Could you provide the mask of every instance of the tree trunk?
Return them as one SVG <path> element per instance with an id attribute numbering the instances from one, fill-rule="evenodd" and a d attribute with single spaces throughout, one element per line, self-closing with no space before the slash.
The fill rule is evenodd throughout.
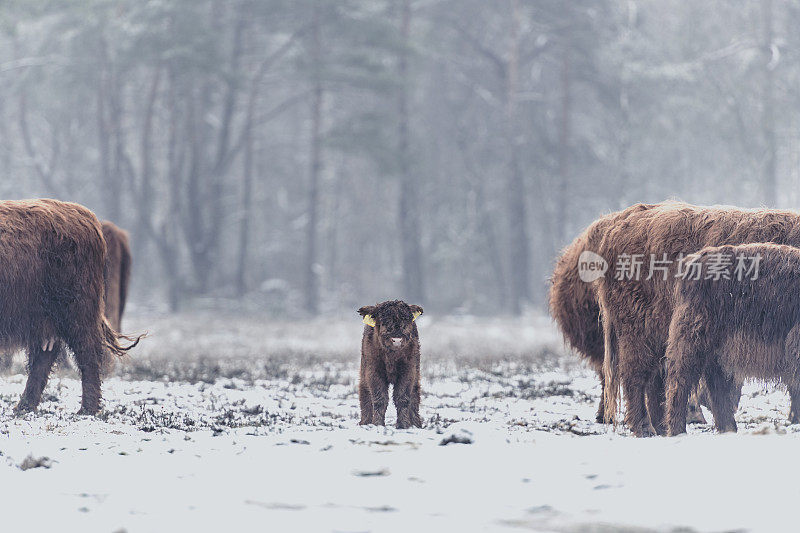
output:
<path id="1" fill-rule="evenodd" d="M 403 297 L 417 304 L 425 304 L 425 290 L 420 237 L 419 206 L 419 182 L 415 172 L 411 171 L 410 160 L 409 105 L 408 53 L 410 46 L 411 11 L 410 0 L 400 0 L 401 17 L 400 30 L 402 39 L 398 70 L 400 82 L 399 99 L 399 141 L 398 152 L 400 175 L 399 224 L 401 232 L 402 278 Z"/>
<path id="2" fill-rule="evenodd" d="M 319 280 L 317 270 L 318 256 L 317 239 L 319 210 L 318 209 L 319 185 L 322 162 L 322 111 L 324 94 L 322 78 L 322 71 L 321 16 L 319 3 L 314 6 L 313 21 L 311 32 L 311 49 L 313 69 L 313 87 L 311 105 L 310 168 L 307 215 L 305 271 L 305 310 L 315 316 L 319 311 Z"/>
<path id="3" fill-rule="evenodd" d="M 762 4 L 763 10 L 764 38 L 763 46 L 764 64 L 763 97 L 763 113 L 762 122 L 765 152 L 762 182 L 763 190 L 763 203 L 768 207 L 777 207 L 776 142 L 774 111 L 774 76 L 773 72 L 775 67 L 773 53 L 773 5 L 772 0 L 764 0 Z"/>
<path id="4" fill-rule="evenodd" d="M 510 310 L 513 314 L 521 314 L 523 303 L 528 301 L 530 296 L 530 286 L 529 243 L 524 179 L 519 162 L 519 138 L 517 111 L 518 93 L 519 39 L 519 30 L 521 15 L 519 0 L 511 0 L 511 12 L 510 45 L 506 71 L 506 112 L 507 148 L 509 156 L 508 213 L 509 230 Z"/>
<path id="5" fill-rule="evenodd" d="M 571 99 L 570 44 L 568 39 L 564 47 L 563 53 L 561 79 L 561 113 L 559 129 L 558 160 L 558 170 L 559 180 L 557 196 L 558 201 L 556 222 L 557 228 L 558 247 L 563 246 L 567 239 L 567 228 L 568 222 L 570 186 L 569 182 L 568 163 L 571 122 Z"/>
<path id="6" fill-rule="evenodd" d="M 253 150 L 252 115 L 255 107 L 251 104 L 248 108 L 247 124 L 245 129 L 242 186 L 242 195 L 241 216 L 239 232 L 239 241 L 236 282 L 237 292 L 241 297 L 246 291 L 246 269 L 249 247 L 249 237 L 252 201 L 253 161 Z"/>

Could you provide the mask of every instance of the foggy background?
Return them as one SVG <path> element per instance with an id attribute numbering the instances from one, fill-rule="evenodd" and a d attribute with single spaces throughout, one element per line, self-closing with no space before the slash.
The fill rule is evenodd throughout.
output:
<path id="1" fill-rule="evenodd" d="M 638 202 L 679 198 L 690 202 L 793 207 L 800 203 L 800 3 L 791 1 L 527 0 L 6 0 L 0 3 L 0 197 L 52 197 L 82 203 L 130 232 L 134 258 L 131 302 L 174 310 L 207 306 L 299 316 L 341 313 L 387 298 L 402 298 L 438 313 L 489 315 L 544 309 L 548 278 L 557 252 L 600 214 Z"/>

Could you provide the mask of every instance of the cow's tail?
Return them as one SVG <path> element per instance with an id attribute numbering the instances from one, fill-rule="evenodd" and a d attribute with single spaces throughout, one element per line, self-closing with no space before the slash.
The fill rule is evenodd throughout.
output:
<path id="1" fill-rule="evenodd" d="M 605 344 L 605 350 L 603 362 L 603 386 L 604 418 L 606 423 L 612 423 L 616 426 L 620 409 L 620 393 L 619 360 L 617 342 L 616 336 L 608 325 L 606 325 Z"/>
<path id="2" fill-rule="evenodd" d="M 103 316 L 102 325 L 104 340 L 106 346 L 109 352 L 113 355 L 120 357 L 124 356 L 128 351 L 135 347 L 146 334 L 141 334 L 137 336 L 129 336 L 116 332 L 111 326 L 107 319 Z M 127 341 L 131 344 L 124 346 L 120 341 Z"/>

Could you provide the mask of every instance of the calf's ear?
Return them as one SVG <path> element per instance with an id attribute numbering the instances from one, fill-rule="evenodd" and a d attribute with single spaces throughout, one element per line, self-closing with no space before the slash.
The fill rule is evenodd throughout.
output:
<path id="1" fill-rule="evenodd" d="M 375 319 L 374 319 L 373 315 L 375 311 L 375 306 L 364 306 L 359 309 L 358 312 L 363 318 L 363 323 L 368 325 L 374 328 L 376 325 Z"/>
<path id="2" fill-rule="evenodd" d="M 410 307 L 412 311 L 413 319 L 414 320 L 416 320 L 419 316 L 423 314 L 423 309 L 421 306 L 415 305 L 411 305 Z"/>

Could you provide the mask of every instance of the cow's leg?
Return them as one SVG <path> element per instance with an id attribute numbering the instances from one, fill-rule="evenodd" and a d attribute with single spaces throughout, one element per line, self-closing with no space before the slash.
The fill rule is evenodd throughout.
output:
<path id="1" fill-rule="evenodd" d="M 100 363 L 93 357 L 89 355 L 78 359 L 78 366 L 81 374 L 82 386 L 82 392 L 81 407 L 78 414 L 87 415 L 94 415 L 100 410 L 101 394 Z"/>
<path id="2" fill-rule="evenodd" d="M 704 375 L 711 402 L 711 409 L 716 428 L 720 432 L 737 432 L 737 427 L 734 416 L 736 409 L 735 395 L 733 391 L 739 386 L 733 378 L 725 373 L 716 360 L 716 356 L 712 355 L 705 365 Z"/>
<path id="3" fill-rule="evenodd" d="M 53 364 L 57 357 L 64 349 L 58 340 L 52 349 L 48 350 L 43 349 L 40 343 L 33 343 L 29 346 L 27 351 L 28 361 L 28 377 L 26 385 L 19 402 L 15 409 L 16 413 L 21 414 L 35 410 L 39 405 L 43 391 L 47 383 Z"/>
<path id="4" fill-rule="evenodd" d="M 619 364 L 619 373 L 626 404 L 625 420 L 626 424 L 636 437 L 647 437 L 656 435 L 646 408 L 646 391 L 651 381 L 654 370 L 652 366 L 655 356 L 644 342 L 638 342 L 636 334 L 617 335 L 617 341 Z"/>
<path id="5" fill-rule="evenodd" d="M 646 409 L 645 394 L 649 379 L 646 373 L 640 372 L 634 372 L 622 376 L 622 385 L 625 396 L 626 406 L 625 420 L 626 424 L 636 437 L 646 437 L 655 436 L 656 432 L 652 426 Z"/>
<path id="6" fill-rule="evenodd" d="M 706 424 L 707 422 L 702 411 L 699 391 L 702 386 L 702 382 L 690 393 L 687 409 L 687 424 Z"/>
<path id="7" fill-rule="evenodd" d="M 605 423 L 605 404 L 603 396 L 603 391 L 605 391 L 605 378 L 602 369 L 598 371 L 598 376 L 600 381 L 601 387 L 601 397 L 598 406 L 596 414 L 596 422 L 601 423 Z"/>
<path id="8" fill-rule="evenodd" d="M 67 341 L 74 354 L 77 366 L 81 375 L 82 387 L 82 394 L 81 407 L 77 414 L 88 415 L 94 415 L 99 411 L 101 400 L 101 370 L 106 352 L 104 341 L 99 328 L 95 328 L 91 331 L 87 331 L 78 324 L 73 324 L 67 337 Z"/>
<path id="9" fill-rule="evenodd" d="M 597 371 L 600 377 L 601 385 L 601 397 L 597 415 L 602 415 L 602 423 L 616 423 L 619 408 L 618 403 L 620 374 L 619 369 L 621 362 L 619 344 L 615 330 L 612 326 L 610 320 L 603 320 L 603 327 L 604 351 L 603 360 L 603 364 Z M 608 383 L 606 378 L 614 379 L 615 383 Z M 610 370 L 612 375 L 606 376 L 605 371 Z"/>
<path id="10" fill-rule="evenodd" d="M 0 353 L 0 372 L 4 373 L 9 371 L 13 364 L 13 351 L 8 353 Z"/>
<path id="11" fill-rule="evenodd" d="M 666 427 L 664 417 L 665 391 L 662 365 L 659 365 L 659 369 L 653 373 L 653 376 L 648 385 L 647 394 L 647 408 L 651 423 L 655 431 L 660 435 L 666 435 Z"/>
<path id="12" fill-rule="evenodd" d="M 373 401 L 367 384 L 362 380 L 359 384 L 359 397 L 361 417 L 359 424 L 361 425 L 371 424 L 373 419 Z"/>
<path id="13" fill-rule="evenodd" d="M 385 416 L 389 401 L 388 390 L 389 385 L 386 379 L 375 372 L 371 377 L 369 387 L 372 400 L 372 412 L 373 410 L 372 424 L 379 425 L 385 425 Z"/>
<path id="14" fill-rule="evenodd" d="M 790 424 L 796 424 L 800 423 L 800 384 L 788 387 L 788 391 L 790 396 L 790 403 L 789 420 Z"/>

